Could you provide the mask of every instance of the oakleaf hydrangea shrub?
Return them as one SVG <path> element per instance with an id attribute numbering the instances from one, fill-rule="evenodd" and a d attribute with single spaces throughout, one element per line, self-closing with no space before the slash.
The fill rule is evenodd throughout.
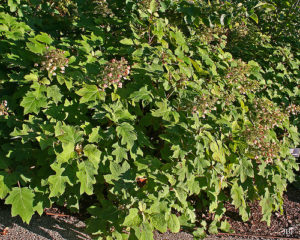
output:
<path id="1" fill-rule="evenodd" d="M 42 215 L 45 208 L 57 204 L 86 215 L 87 232 L 97 239 L 153 239 L 153 231 L 178 233 L 182 228 L 192 232 L 197 239 L 209 234 L 232 231 L 224 216 L 226 212 L 225 202 L 232 203 L 246 222 L 251 215 L 249 203 L 258 200 L 263 214 L 262 220 L 270 224 L 272 212 L 277 211 L 283 212 L 283 195 L 288 183 L 294 181 L 298 165 L 288 150 L 299 145 L 299 51 L 292 35 L 285 41 L 280 35 L 282 26 L 277 22 L 276 13 L 282 10 L 289 27 L 288 31 L 297 34 L 295 10 L 287 11 L 288 5 L 281 5 L 276 1 L 188 1 L 178 0 L 150 1 L 78 0 L 52 1 L 8 0 L 0 8 L 0 198 L 12 207 L 12 216 L 18 215 L 28 224 L 35 213 Z M 274 25 L 265 20 L 267 15 Z"/>

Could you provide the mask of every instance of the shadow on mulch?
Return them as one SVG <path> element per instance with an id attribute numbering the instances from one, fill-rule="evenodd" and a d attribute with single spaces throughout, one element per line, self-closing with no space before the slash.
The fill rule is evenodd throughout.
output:
<path id="1" fill-rule="evenodd" d="M 81 221 L 76 218 L 71 216 L 65 217 L 51 217 L 46 215 L 40 216 L 35 214 L 32 219 L 29 225 L 23 222 L 19 216 L 15 217 L 11 217 L 11 213 L 10 208 L 2 202 L 0 205 L 0 230 L 3 230 L 4 228 L 8 228 L 8 231 L 6 235 L 0 236 L 0 240 L 16 240 L 31 239 L 29 240 L 52 239 L 58 240 L 69 239 L 75 240 L 80 239 L 90 239 L 87 235 L 83 233 L 85 225 Z"/>

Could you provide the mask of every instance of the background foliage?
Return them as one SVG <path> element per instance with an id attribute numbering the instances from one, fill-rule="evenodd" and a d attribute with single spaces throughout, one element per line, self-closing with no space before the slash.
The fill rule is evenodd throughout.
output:
<path id="1" fill-rule="evenodd" d="M 299 1 L 211 1 L 99 0 L 3 0 L 0 10 L 0 198 L 12 206 L 12 216 L 19 215 L 28 223 L 35 212 L 42 214 L 43 209 L 57 203 L 75 211 L 88 204 L 87 231 L 99 239 L 153 239 L 153 230 L 177 232 L 183 227 L 193 230 L 195 238 L 223 231 L 230 231 L 229 223 L 222 218 L 226 210 L 224 204 L 227 200 L 235 205 L 245 222 L 251 214 L 247 203 L 254 200 L 260 200 L 264 220 L 269 223 L 272 211 L 282 211 L 283 194 L 288 183 L 295 179 L 294 171 L 298 166 L 288 149 L 299 145 L 299 41 Z M 212 212 L 211 221 L 203 220 L 201 213 Z"/>

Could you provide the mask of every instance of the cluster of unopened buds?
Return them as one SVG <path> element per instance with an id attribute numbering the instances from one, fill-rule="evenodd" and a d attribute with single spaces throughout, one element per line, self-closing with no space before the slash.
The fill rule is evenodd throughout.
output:
<path id="1" fill-rule="evenodd" d="M 128 64 L 127 60 L 126 59 L 122 57 L 121 60 L 112 59 L 107 65 L 104 69 L 102 73 L 102 84 L 101 84 L 103 91 L 107 88 L 113 85 L 117 86 L 118 88 L 122 88 L 122 79 L 127 79 L 127 77 L 130 73 L 131 68 Z"/>
<path id="2" fill-rule="evenodd" d="M 7 101 L 5 100 L 4 100 L 0 103 L 0 116 L 3 116 L 8 115 L 8 109 L 9 109 L 7 105 Z"/>
<path id="3" fill-rule="evenodd" d="M 289 114 L 296 115 L 300 113 L 300 107 L 299 105 L 291 104 L 286 108 L 288 109 L 286 109 Z"/>
<path id="4" fill-rule="evenodd" d="M 58 70 L 59 71 L 62 73 L 65 73 L 65 70 L 68 65 L 69 59 L 65 57 L 65 51 L 57 49 L 49 51 L 44 55 L 43 59 L 40 64 L 40 69 L 43 71 L 44 70 L 48 71 L 52 76 L 55 76 Z M 35 63 L 35 67 L 38 67 L 39 65 L 38 63 Z"/>

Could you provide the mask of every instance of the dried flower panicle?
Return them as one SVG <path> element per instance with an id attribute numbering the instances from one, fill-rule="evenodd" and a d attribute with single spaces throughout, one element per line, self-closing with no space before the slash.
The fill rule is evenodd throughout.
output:
<path id="1" fill-rule="evenodd" d="M 280 148 L 281 142 L 276 140 L 271 140 L 267 139 L 270 130 L 281 125 L 282 125 L 283 121 L 288 118 L 288 115 L 284 113 L 278 108 L 277 108 L 273 102 L 265 98 L 261 99 L 255 99 L 253 103 L 253 111 L 250 111 L 250 117 L 253 123 L 253 125 L 246 128 L 243 134 L 244 138 L 246 139 L 250 146 L 250 152 L 254 155 L 256 160 L 260 159 L 264 159 L 268 163 L 272 163 L 274 159 L 280 156 Z"/>
<path id="2" fill-rule="evenodd" d="M 79 156 L 81 156 L 83 153 L 83 149 L 82 144 L 78 144 L 76 145 L 74 150 L 76 151 Z"/>
<path id="3" fill-rule="evenodd" d="M 292 115 L 298 115 L 300 112 L 300 107 L 299 105 L 291 104 L 286 108 L 288 109 L 286 109 L 289 114 Z"/>
<path id="4" fill-rule="evenodd" d="M 274 103 L 266 98 L 261 98 L 263 99 L 254 99 L 253 104 L 253 108 L 256 110 L 251 112 L 252 118 L 256 120 L 254 121 L 261 126 L 258 128 L 262 128 L 266 130 L 272 129 L 281 125 L 282 125 L 283 121 L 287 119 L 288 115 L 287 114 L 282 112 L 280 108 L 276 107 Z"/>
<path id="5" fill-rule="evenodd" d="M 150 9 L 150 7 L 152 0 L 141 0 L 137 1 L 142 9 L 147 10 L 145 9 Z M 157 9 L 160 5 L 160 1 L 156 0 L 155 3 Z"/>
<path id="6" fill-rule="evenodd" d="M 215 96 L 207 94 L 203 94 L 201 97 L 197 98 L 192 108 L 192 112 L 193 114 L 197 113 L 201 115 L 202 118 L 205 118 L 208 113 L 211 113 L 211 111 L 215 111 L 217 110 L 216 105 L 219 98 Z"/>
<path id="7" fill-rule="evenodd" d="M 1 101 L 0 106 L 0 116 L 4 116 L 9 115 L 8 111 L 9 109 L 7 105 L 7 101 L 6 100 L 2 100 L 4 101 Z"/>
<path id="8" fill-rule="evenodd" d="M 94 5 L 95 3 L 94 14 L 100 14 L 104 17 L 111 17 L 111 18 L 115 16 L 115 15 L 111 9 L 110 9 L 107 1 L 105 0 L 93 0 Z"/>
<path id="9" fill-rule="evenodd" d="M 40 64 L 40 69 L 48 71 L 51 75 L 55 76 L 58 70 L 59 71 L 62 73 L 65 73 L 65 70 L 68 65 L 69 59 L 65 57 L 65 51 L 57 49 L 49 51 L 44 55 L 43 59 Z M 35 64 L 36 68 L 38 65 L 39 64 Z"/>
<path id="10" fill-rule="evenodd" d="M 244 95 L 245 94 L 252 92 L 253 93 L 259 90 L 260 89 L 259 82 L 248 77 L 250 69 L 249 65 L 248 65 L 244 62 L 241 60 L 236 60 L 237 66 L 229 68 L 227 73 L 225 77 L 225 79 L 229 84 L 232 88 L 237 89 L 239 93 Z"/>
<path id="11" fill-rule="evenodd" d="M 122 88 L 123 84 L 122 81 L 123 79 L 127 79 L 127 77 L 130 73 L 131 68 L 128 64 L 128 63 L 126 59 L 122 57 L 121 60 L 112 59 L 107 65 L 104 69 L 101 75 L 102 75 L 102 81 L 101 86 L 103 90 L 103 91 L 107 88 L 113 85 L 117 86 L 118 88 Z"/>
<path id="12" fill-rule="evenodd" d="M 73 13 L 77 10 L 77 6 L 75 2 L 76 1 L 68 0 L 42 0 L 43 5 L 44 4 L 48 4 L 50 8 L 54 10 L 54 9 L 58 12 L 60 16 L 64 17 L 67 16 L 71 16 L 75 14 Z M 54 14 L 55 13 L 50 14 L 53 16 Z"/>
<path id="13" fill-rule="evenodd" d="M 259 128 L 254 127 L 256 126 L 251 126 L 246 129 L 243 134 L 249 144 L 249 150 L 251 154 L 255 156 L 256 161 L 262 160 L 262 159 L 266 161 L 266 163 L 272 163 L 273 159 L 277 158 L 280 154 L 280 145 L 281 145 L 280 141 L 278 142 L 268 140 L 266 136 L 267 136 L 269 130 L 265 130 L 265 129 L 261 127 Z"/>

